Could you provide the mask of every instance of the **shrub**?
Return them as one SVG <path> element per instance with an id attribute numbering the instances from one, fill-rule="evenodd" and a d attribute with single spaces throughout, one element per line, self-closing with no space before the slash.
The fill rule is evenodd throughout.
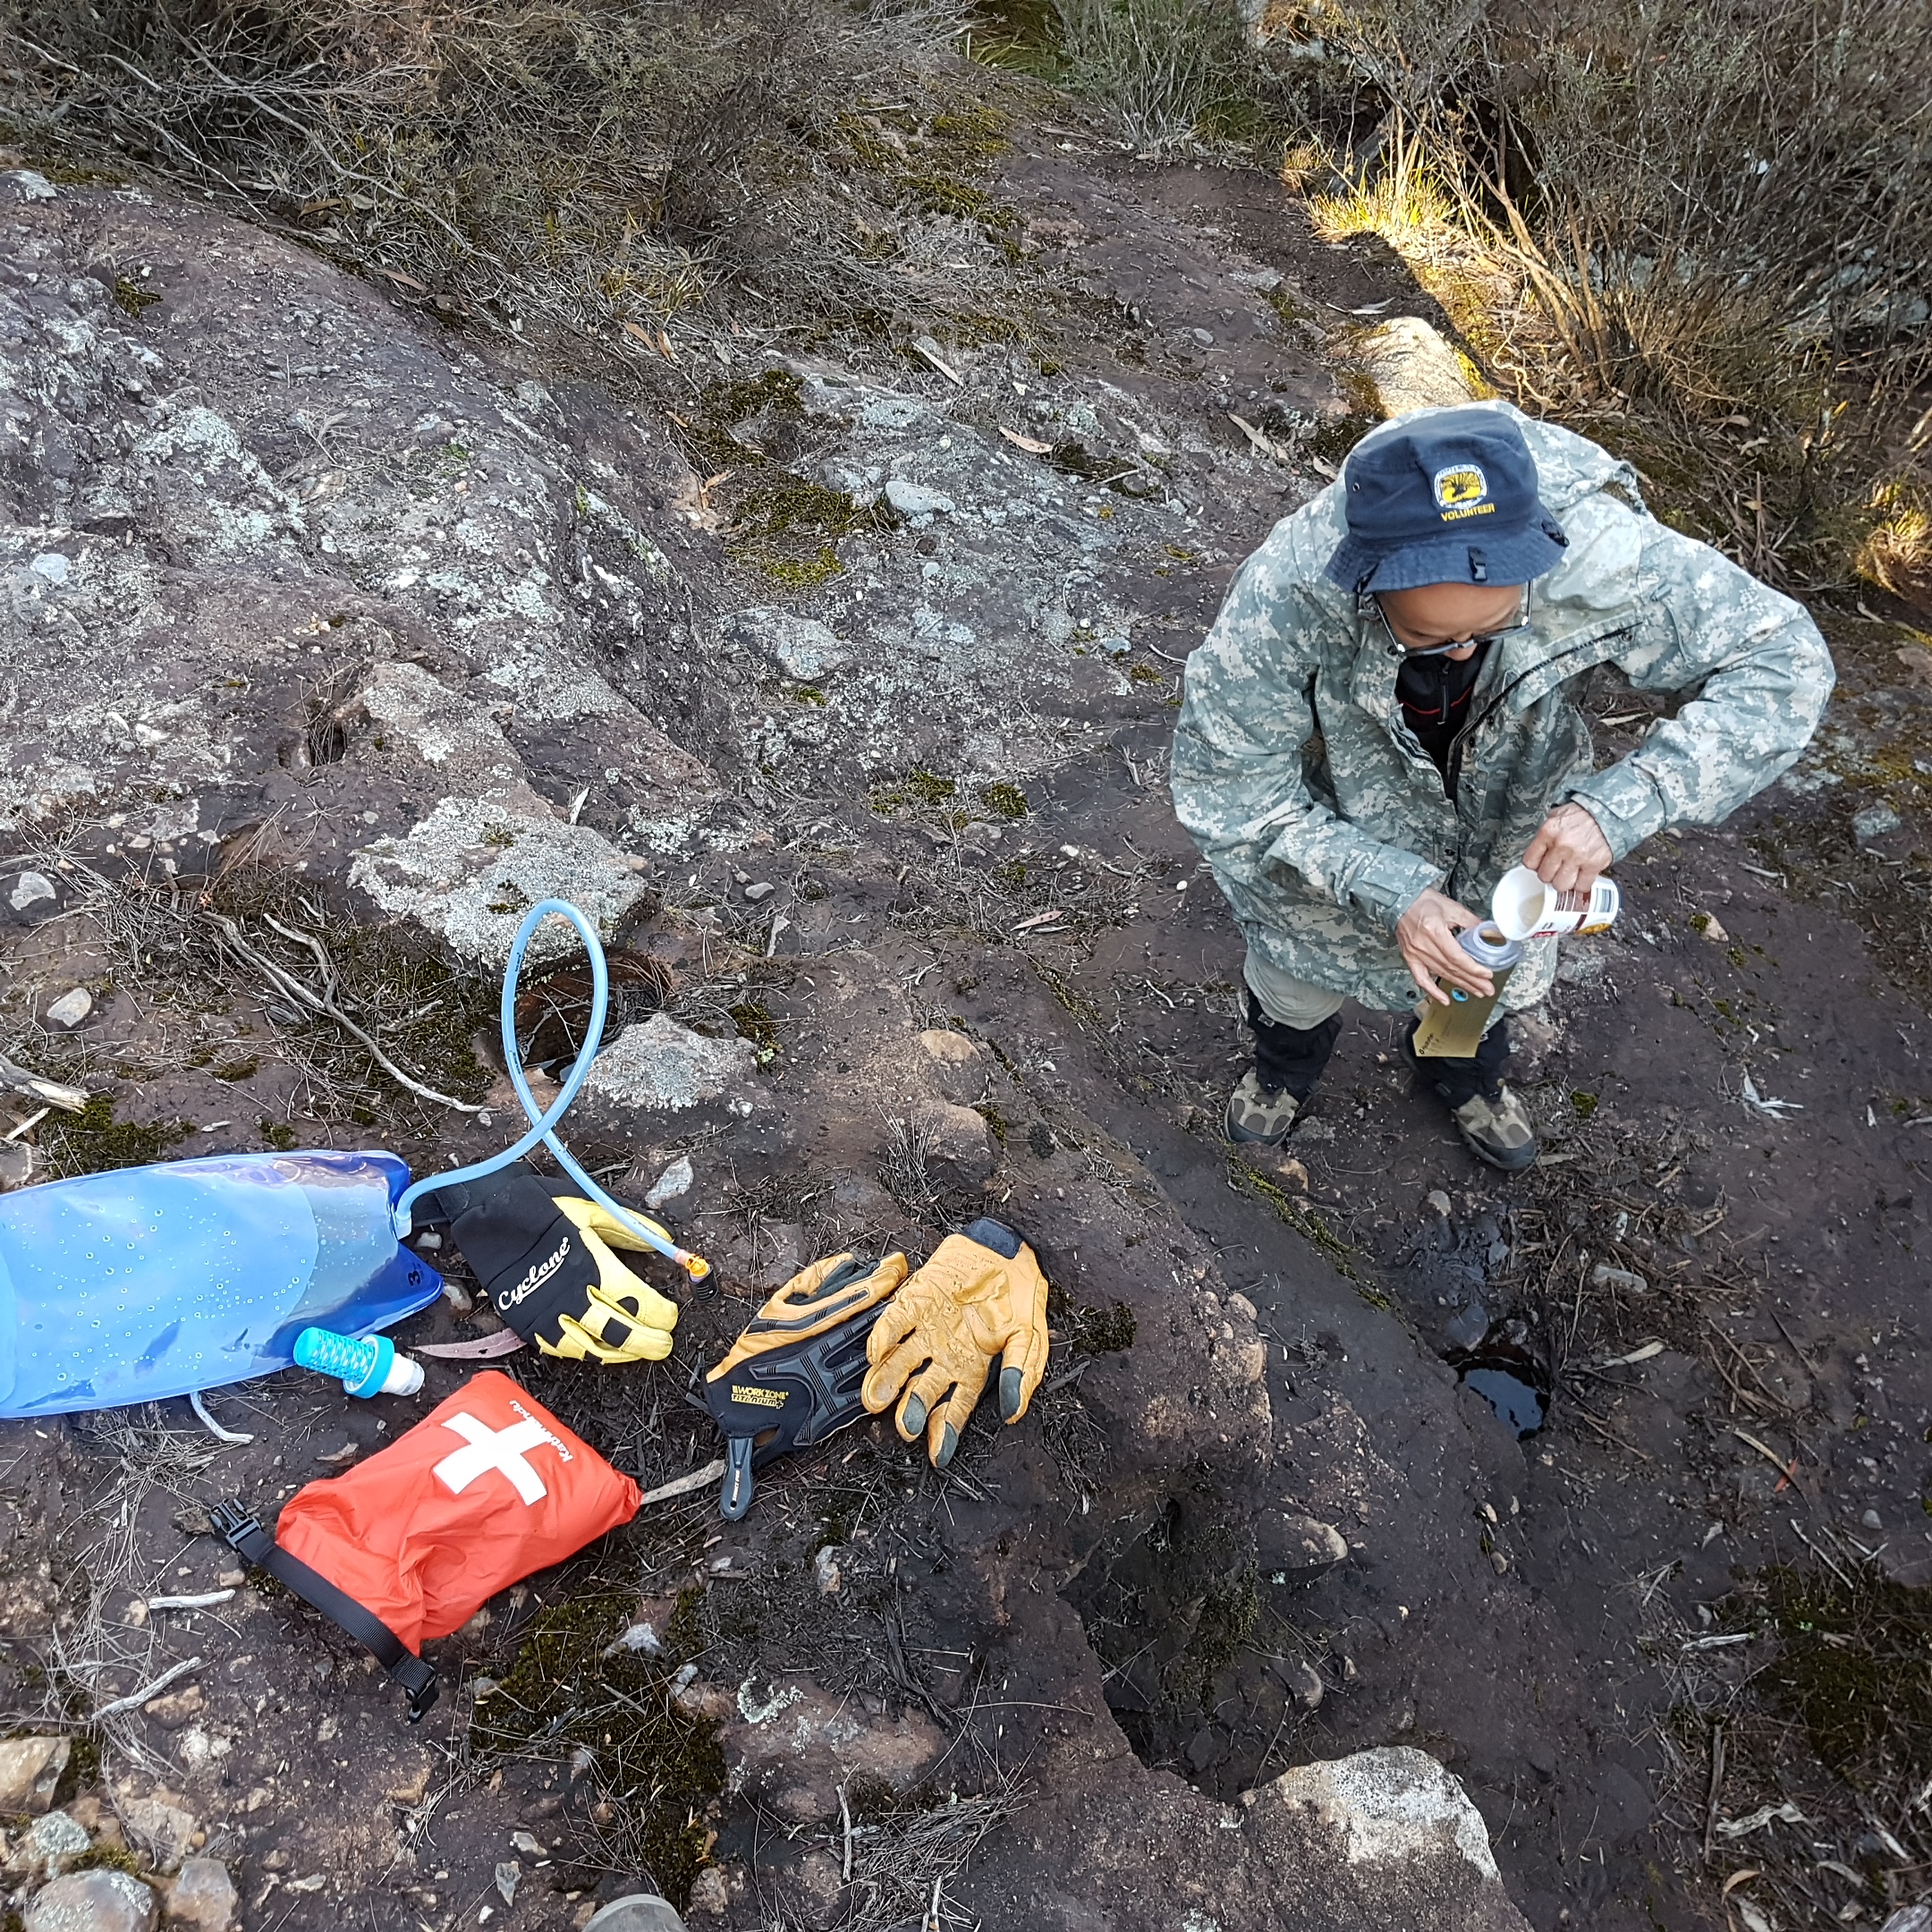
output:
<path id="1" fill-rule="evenodd" d="M 1826 531 L 1831 508 L 1865 500 L 1901 460 L 1902 425 L 1932 368 L 1932 64 L 1923 57 L 1924 8 L 1912 0 L 1565 0 L 1528 14 L 1487 0 L 1347 0 L 1299 16 L 1292 31 L 1319 30 L 1333 141 L 1348 148 L 1366 112 L 1382 125 L 1344 194 L 1315 203 L 1318 220 L 1375 227 L 1413 257 L 1442 258 L 1442 193 L 1464 241 L 1510 269 L 1524 299 L 1487 304 L 1500 343 L 1485 343 L 1531 403 L 1623 425 L 1631 453 L 1682 472 L 1682 502 L 1703 504 L 1706 523 L 1768 570 Z"/>
<path id="2" fill-rule="evenodd" d="M 947 5 L 879 0 L 866 13 L 821 0 L 504 0 L 463 8 L 422 0 L 0 0 L 0 131 L 46 163 L 165 179 L 212 194 L 219 206 L 301 232 L 312 244 L 420 294 L 450 318 L 513 333 L 536 324 L 648 361 L 678 354 L 664 327 L 733 294 L 762 317 L 775 309 L 882 330 L 891 320 L 993 307 L 1011 279 L 1006 250 L 982 222 L 954 219 L 943 237 L 946 260 L 967 262 L 946 284 L 919 273 L 934 220 L 906 182 L 961 144 L 932 131 L 952 103 L 932 81 L 958 25 Z M 875 98 L 898 102 L 897 170 L 867 171 L 846 152 L 853 111 Z M 827 157 L 843 151 L 838 187 Z"/>
<path id="3" fill-rule="evenodd" d="M 1159 154 L 1203 136 L 1241 137 L 1255 132 L 1265 114 L 1262 72 L 1235 0 L 1054 0 L 1064 83 L 1092 97 L 1119 122 L 1124 132 L 1143 153 Z"/>

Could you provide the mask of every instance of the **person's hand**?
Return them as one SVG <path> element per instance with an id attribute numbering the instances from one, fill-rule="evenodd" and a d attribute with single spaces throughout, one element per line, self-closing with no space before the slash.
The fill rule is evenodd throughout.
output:
<path id="1" fill-rule="evenodd" d="M 1572 801 L 1557 807 L 1547 817 L 1524 852 L 1522 862 L 1546 885 L 1556 890 L 1587 890 L 1613 860 L 1612 850 L 1595 818 L 1581 805 Z"/>
<path id="2" fill-rule="evenodd" d="M 1457 943 L 1456 929 L 1472 928 L 1481 923 L 1476 914 L 1440 892 L 1428 888 L 1411 904 L 1397 922 L 1394 936 L 1403 959 L 1419 988 L 1428 999 L 1449 1004 L 1451 997 L 1437 983 L 1437 976 L 1470 995 L 1487 998 L 1495 990 L 1493 979 Z"/>

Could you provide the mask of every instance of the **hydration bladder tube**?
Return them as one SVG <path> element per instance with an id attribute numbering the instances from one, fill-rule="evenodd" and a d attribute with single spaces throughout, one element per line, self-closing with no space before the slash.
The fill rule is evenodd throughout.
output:
<path id="1" fill-rule="evenodd" d="M 501 996 L 501 1032 L 506 1066 L 519 1100 L 532 1124 L 527 1133 L 510 1148 L 471 1165 L 415 1182 L 402 1193 L 394 1211 L 394 1227 L 399 1241 L 412 1231 L 411 1203 L 421 1194 L 487 1175 L 525 1156 L 541 1141 L 588 1198 L 606 1208 L 649 1248 L 677 1264 L 692 1281 L 703 1280 L 711 1271 L 709 1261 L 678 1246 L 663 1225 L 619 1204 L 583 1170 L 553 1131 L 576 1097 L 589 1073 L 602 1035 L 607 1011 L 608 979 L 604 952 L 593 925 L 577 907 L 554 897 L 536 904 L 524 917 L 513 941 Z M 592 970 L 592 1009 L 584 1042 L 555 1102 L 540 1114 L 523 1072 L 516 1036 L 514 1011 L 517 985 L 526 947 L 541 921 L 552 913 L 569 919 L 583 940 Z"/>

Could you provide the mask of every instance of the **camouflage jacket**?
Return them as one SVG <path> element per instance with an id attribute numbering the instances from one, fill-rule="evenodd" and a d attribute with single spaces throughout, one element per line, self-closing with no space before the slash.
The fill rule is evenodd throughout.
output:
<path id="1" fill-rule="evenodd" d="M 1541 497 L 1570 538 L 1563 561 L 1532 587 L 1529 629 L 1507 635 L 1487 657 L 1456 751 L 1454 795 L 1402 720 L 1394 688 L 1401 653 L 1373 610 L 1323 574 L 1344 527 L 1339 483 L 1282 521 L 1239 572 L 1208 636 L 1189 659 L 1171 771 L 1176 812 L 1208 859 L 1250 947 L 1286 973 L 1390 1011 L 1413 1004 L 1417 993 L 1392 938 L 1396 919 L 1424 888 L 1436 887 L 1479 911 L 1555 803 L 1574 799 L 1597 818 L 1618 859 L 1666 825 L 1717 823 L 1792 764 L 1817 727 L 1835 679 L 1827 647 L 1807 612 L 1705 546 L 1657 522 L 1642 508 L 1634 471 L 1590 442 L 1496 403 L 1516 419 L 1538 465 Z M 1607 663 L 1639 691 L 1689 697 L 1620 762 L 1594 770 L 1590 733 L 1573 696 L 1586 673 Z"/>

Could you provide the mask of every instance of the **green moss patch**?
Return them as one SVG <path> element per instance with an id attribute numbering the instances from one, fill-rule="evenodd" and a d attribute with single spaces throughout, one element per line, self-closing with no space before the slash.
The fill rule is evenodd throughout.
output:
<path id="1" fill-rule="evenodd" d="M 170 1149 L 194 1131 L 191 1123 L 180 1120 L 142 1123 L 118 1121 L 111 1097 L 97 1094 L 77 1114 L 50 1115 L 39 1129 L 39 1146 L 47 1157 L 49 1178 L 59 1179 L 151 1164 L 165 1158 Z"/>
<path id="2" fill-rule="evenodd" d="M 680 1910 L 687 1905 L 692 1883 L 706 1864 L 710 1835 L 704 1812 L 725 1788 L 725 1768 L 714 1723 L 688 1716 L 670 1696 L 673 1675 L 705 1647 L 693 1589 L 682 1593 L 663 1634 L 664 1652 L 655 1659 L 610 1647 L 628 1623 L 636 1601 L 634 1590 L 613 1580 L 598 1580 L 538 1612 L 508 1674 L 474 1707 L 470 1745 L 479 1758 L 567 1753 L 578 1746 L 592 1754 L 597 1782 L 613 1801 L 635 1809 L 637 1826 L 629 1835 L 665 1895 Z"/>
<path id="3" fill-rule="evenodd" d="M 1777 1657 L 1755 1679 L 1759 1691 L 1787 1716 L 1802 1724 L 1818 1759 L 1856 1790 L 1870 1790 L 1889 1782 L 1915 1787 L 1932 1774 L 1932 1589 L 1906 1586 L 1870 1564 L 1842 1573 L 1776 1565 L 1758 1572 L 1762 1601 L 1753 1620 L 1767 1620 L 1778 1638 Z"/>

